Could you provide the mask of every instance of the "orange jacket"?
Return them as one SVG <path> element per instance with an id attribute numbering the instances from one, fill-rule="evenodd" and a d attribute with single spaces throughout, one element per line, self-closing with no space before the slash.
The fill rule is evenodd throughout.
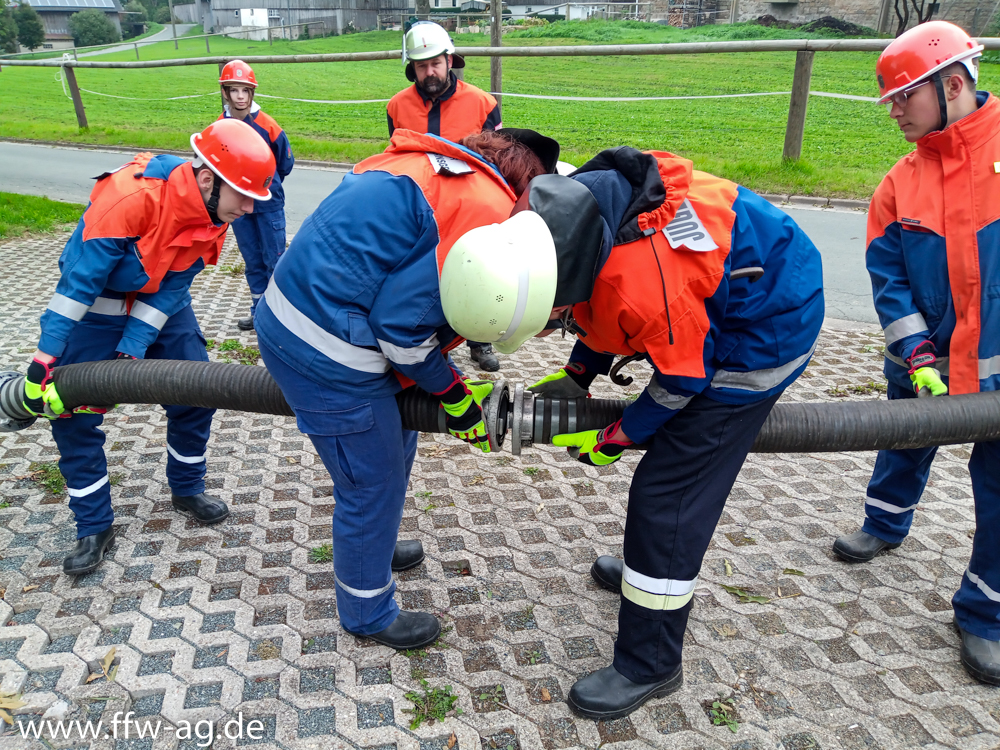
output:
<path id="1" fill-rule="evenodd" d="M 452 85 L 446 92 L 433 101 L 425 97 L 415 84 L 396 94 L 387 105 L 387 111 L 390 137 L 399 128 L 440 136 L 455 143 L 465 136 L 487 130 L 494 130 L 501 127 L 499 105 L 493 96 L 472 85 L 456 79 L 452 73 Z"/>
<path id="2" fill-rule="evenodd" d="M 1000 220 L 1000 166 L 1000 103 L 994 95 L 978 92 L 979 109 L 944 129 L 920 138 L 915 151 L 901 158 L 875 191 L 869 212 L 866 262 L 873 284 L 875 304 L 886 339 L 885 376 L 902 387 L 911 388 L 906 361 L 921 342 L 928 339 L 936 346 L 939 370 L 946 376 L 951 394 L 958 394 L 1000 389 Z"/>

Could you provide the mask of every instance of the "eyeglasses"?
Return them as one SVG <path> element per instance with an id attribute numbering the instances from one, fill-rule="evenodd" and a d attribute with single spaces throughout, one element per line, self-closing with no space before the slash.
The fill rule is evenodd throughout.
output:
<path id="1" fill-rule="evenodd" d="M 891 113 L 894 104 L 901 108 L 905 108 L 908 102 L 909 97 L 914 91 L 932 82 L 930 80 L 926 80 L 918 84 L 902 91 L 893 94 L 884 104 L 889 112 Z M 954 74 L 941 76 L 942 79 L 953 77 Z"/>

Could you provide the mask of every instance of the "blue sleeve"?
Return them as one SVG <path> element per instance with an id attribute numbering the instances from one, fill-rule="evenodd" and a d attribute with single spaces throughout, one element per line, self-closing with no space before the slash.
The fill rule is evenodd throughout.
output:
<path id="1" fill-rule="evenodd" d="M 692 399 L 708 387 L 711 381 L 711 375 L 704 378 L 682 378 L 664 375 L 656 370 L 646 388 L 639 397 L 625 409 L 622 421 L 622 428 L 629 439 L 636 443 L 647 443 L 659 428 L 690 403 Z"/>
<path id="2" fill-rule="evenodd" d="M 277 171 L 283 181 L 292 170 L 294 165 L 294 158 L 289 140 L 285 132 L 282 130 L 278 138 L 272 145 L 272 150 L 275 156 Z"/>
<path id="3" fill-rule="evenodd" d="M 595 375 L 606 375 L 610 372 L 615 356 L 611 354 L 598 353 L 588 347 L 581 338 L 575 344 L 569 359 L 570 362 L 576 362 L 584 365 L 588 373 L 592 373 Z"/>
<path id="4" fill-rule="evenodd" d="M 60 259 L 61 276 L 47 309 L 41 319 L 41 334 L 38 347 L 42 352 L 57 357 L 62 355 L 72 332 L 105 287 L 108 277 L 127 251 L 128 245 L 126 238 L 94 238 L 85 242 L 81 239 L 85 225 L 82 217 L 79 224 L 68 242 Z"/>
<path id="5" fill-rule="evenodd" d="M 152 293 L 140 293 L 133 304 L 120 341 L 117 351 L 139 358 L 143 358 L 148 347 L 156 340 L 163 326 L 171 316 L 191 303 L 190 287 L 194 278 L 204 267 L 204 261 L 200 259 L 186 271 L 169 272 L 165 275 L 158 290 Z"/>
<path id="6" fill-rule="evenodd" d="M 437 331 L 447 325 L 441 305 L 436 255 L 439 233 L 434 213 L 421 190 L 408 178 L 390 177 L 380 186 L 380 196 L 385 204 L 398 207 L 399 220 L 394 228 L 397 234 L 403 231 L 410 235 L 404 243 L 399 235 L 395 241 L 401 245 L 395 265 L 385 277 L 375 295 L 369 312 L 368 323 L 380 348 L 395 370 L 413 380 L 426 391 L 436 393 L 446 390 L 454 380 L 454 374 L 442 353 Z M 405 222 L 403 216 L 412 217 L 412 226 Z M 398 192 L 398 198 L 391 197 L 393 191 Z"/>
<path id="7" fill-rule="evenodd" d="M 901 226 L 895 222 L 886 227 L 882 235 L 872 240 L 866 252 L 866 264 L 872 283 L 875 307 L 885 334 L 886 348 L 889 353 L 905 361 L 920 342 L 928 338 L 930 334 L 924 319 L 914 300 L 902 250 Z"/>

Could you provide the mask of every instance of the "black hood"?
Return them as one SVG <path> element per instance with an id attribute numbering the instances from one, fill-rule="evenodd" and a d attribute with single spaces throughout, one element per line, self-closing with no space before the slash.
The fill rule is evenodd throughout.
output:
<path id="1" fill-rule="evenodd" d="M 596 200 L 586 187 L 565 176 L 551 174 L 535 177 L 515 205 L 511 215 L 527 209 L 537 213 L 545 222 L 553 238 L 557 257 L 558 279 L 554 307 L 574 304 L 588 300 L 592 295 L 597 272 L 597 266 L 603 243 L 603 222 Z"/>
<path id="2" fill-rule="evenodd" d="M 643 231 L 639 229 L 637 220 L 640 215 L 654 210 L 664 203 L 666 192 L 655 157 L 631 147 L 623 146 L 602 151 L 574 172 L 574 177 L 589 172 L 615 170 L 627 179 L 632 188 L 631 199 L 616 229 L 612 228 L 614 235 L 614 244 L 618 245 L 633 241 L 643 236 Z"/>
<path id="3" fill-rule="evenodd" d="M 560 147 L 558 142 L 533 130 L 516 128 L 501 128 L 496 131 L 526 146 L 538 156 L 545 168 L 547 174 L 555 174 L 559 156 Z"/>

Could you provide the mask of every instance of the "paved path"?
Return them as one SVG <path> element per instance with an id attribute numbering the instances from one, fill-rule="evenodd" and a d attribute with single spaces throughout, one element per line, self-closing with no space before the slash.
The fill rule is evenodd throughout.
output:
<path id="1" fill-rule="evenodd" d="M 597 554 L 621 554 L 629 481 L 641 455 L 632 451 L 611 467 L 584 467 L 552 447 L 484 456 L 445 435 L 422 435 L 401 525 L 401 538 L 423 540 L 427 562 L 396 577 L 401 606 L 437 613 L 448 627 L 438 645 L 403 654 L 344 633 L 338 625 L 332 564 L 310 561 L 310 550 L 330 541 L 332 480 L 291 418 L 219 411 L 208 448 L 209 489 L 230 504 L 233 514 L 220 526 L 201 527 L 171 510 L 165 471 L 166 420 L 160 408 L 135 405 L 115 409 L 105 422 L 118 541 L 99 570 L 74 580 L 61 573 L 61 560 L 76 538 L 66 495 L 44 489 L 37 471 L 58 458 L 46 424 L 0 438 L 0 694 L 21 693 L 26 703 L 14 720 L 25 723 L 65 700 L 71 720 L 103 720 L 107 732 L 116 714 L 161 726 L 159 739 L 102 739 L 92 750 L 194 750 L 196 740 L 176 742 L 176 730 L 203 720 L 221 730 L 239 715 L 262 722 L 262 749 L 539 750 L 603 747 L 607 750 L 905 750 L 922 747 L 986 750 L 1000 745 L 1000 696 L 970 679 L 961 668 L 949 601 L 968 562 L 975 519 L 963 445 L 940 450 L 909 537 L 900 549 L 859 567 L 836 562 L 829 551 L 834 537 L 858 528 L 875 454 L 751 454 L 727 505 L 702 567 L 685 643 L 684 687 L 620 720 L 598 724 L 572 715 L 564 699 L 576 679 L 612 661 L 619 598 L 594 586 L 587 572 Z M 0 368 L 22 368 L 37 339 L 38 318 L 56 282 L 56 264 L 65 236 L 0 243 L 5 282 L 0 301 Z M 829 322 L 810 367 L 784 397 L 793 401 L 880 398 L 880 333 L 868 326 Z M 244 278 L 225 272 L 239 257 L 229 240 L 218 268 L 197 278 L 192 303 L 218 360 L 224 338 L 256 347 L 255 335 L 234 328 L 249 302 Z M 502 358 L 506 379 L 531 382 L 564 362 L 572 341 L 549 336 Z M 411 694 L 423 695 L 425 687 L 452 690 L 463 713 L 411 730 Z M 734 700 L 738 732 L 712 724 L 705 708 L 720 697 Z M 81 741 L 25 742 L 7 732 L 0 740 L 2 750 L 84 747 Z M 766 603 L 740 602 L 724 585 L 769 598 Z M 110 683 L 98 663 L 113 649 L 117 672 Z M 622 397 L 602 377 L 595 396 Z M 474 369 L 463 347 L 454 355 L 462 368 Z M 632 393 L 648 376 L 634 364 Z M 235 743 L 222 738 L 212 747 L 229 750 Z"/>
<path id="2" fill-rule="evenodd" d="M 173 34 L 170 24 L 167 24 L 164 29 L 150 36 L 137 41 L 90 52 L 78 54 L 79 58 L 88 57 L 92 57 L 101 55 L 126 51 L 134 51 L 135 44 L 141 47 L 164 41 L 169 41 L 173 38 Z M 176 32 L 178 39 L 194 27 L 194 24 L 176 24 Z"/>
<path id="3" fill-rule="evenodd" d="M 871 287 L 864 263 L 866 213 L 833 209 L 814 209 L 783 206 L 812 238 L 822 252 L 828 316 L 848 320 L 877 323 L 871 297 Z M 0 163 L 9 165 L 4 190 L 46 196 L 54 199 L 86 203 L 93 184 L 92 178 L 102 172 L 119 166 L 127 156 L 121 152 L 41 146 L 0 141 Z M 294 233 L 303 221 L 336 186 L 346 172 L 335 169 L 322 169 L 298 166 L 285 183 L 288 232 Z"/>

